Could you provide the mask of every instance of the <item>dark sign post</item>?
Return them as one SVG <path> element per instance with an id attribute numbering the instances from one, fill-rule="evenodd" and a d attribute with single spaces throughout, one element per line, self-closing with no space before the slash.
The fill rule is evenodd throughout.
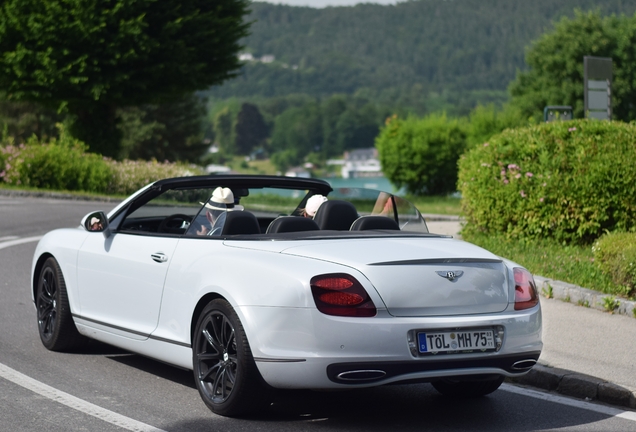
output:
<path id="1" fill-rule="evenodd" d="M 544 122 L 563 121 L 572 120 L 573 116 L 571 106 L 546 106 L 544 109 Z"/>
<path id="2" fill-rule="evenodd" d="M 603 120 L 611 120 L 611 93 L 612 71 L 612 59 L 599 57 L 584 56 L 584 106 L 586 118 L 591 118 Z"/>

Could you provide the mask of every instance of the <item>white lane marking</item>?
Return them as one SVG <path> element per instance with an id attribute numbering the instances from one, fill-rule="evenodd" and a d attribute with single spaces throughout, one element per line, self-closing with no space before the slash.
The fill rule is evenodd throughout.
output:
<path id="1" fill-rule="evenodd" d="M 14 236 L 6 236 L 4 237 L 0 237 L 0 242 L 11 240 L 17 239 L 20 237 Z"/>
<path id="2" fill-rule="evenodd" d="M 502 390 L 547 401 L 582 409 L 593 411 L 613 417 L 617 417 L 636 422 L 636 412 L 623 410 L 607 406 L 561 396 L 550 393 L 546 393 L 523 387 L 518 387 L 508 384 L 503 384 L 500 388 Z"/>
<path id="3" fill-rule="evenodd" d="M 42 383 L 27 376 L 1 363 L 0 364 L 0 377 L 4 378 L 12 382 L 47 398 L 81 412 L 90 415 L 124 429 L 137 432 L 167 432 L 162 430 L 90 403 Z"/>
<path id="4" fill-rule="evenodd" d="M 44 236 L 36 236 L 32 237 L 20 238 L 12 237 L 17 239 L 14 240 L 6 241 L 0 243 L 0 249 L 2 249 L 21 244 L 26 243 L 37 241 L 38 241 Z"/>

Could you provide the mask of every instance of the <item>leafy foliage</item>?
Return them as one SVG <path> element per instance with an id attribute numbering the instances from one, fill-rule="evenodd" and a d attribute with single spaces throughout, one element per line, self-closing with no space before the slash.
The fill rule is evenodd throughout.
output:
<path id="1" fill-rule="evenodd" d="M 101 192 L 106 190 L 112 176 L 111 166 L 99 155 L 85 153 L 85 145 L 69 136 L 62 128 L 59 140 L 53 138 L 49 144 L 42 143 L 35 136 L 28 140 L 26 145 L 15 146 L 7 145 L 0 147 L 0 152 L 4 155 L 0 160 L 3 164 L 0 178 L 7 184 L 55 190 L 74 190 L 92 192 Z"/>
<path id="2" fill-rule="evenodd" d="M 53 137 L 58 135 L 58 131 L 55 125 L 63 120 L 62 116 L 52 110 L 35 103 L 27 102 L 13 102 L 7 101 L 0 97 L 0 123 L 2 130 L 4 140 L 11 136 L 16 144 L 25 143 L 27 139 L 34 135 L 40 138 L 44 138 Z"/>
<path id="3" fill-rule="evenodd" d="M 121 195 L 128 195 L 145 185 L 160 178 L 174 177 L 186 175 L 202 174 L 199 169 L 179 163 L 140 162 L 130 161 L 117 162 L 93 153 L 87 153 L 85 144 L 69 136 L 62 125 L 58 125 L 60 132 L 59 139 L 53 138 L 47 144 L 35 137 L 30 138 L 26 144 L 14 145 L 11 139 L 5 140 L 0 147 L 0 182 L 7 185 L 52 190 L 74 191 Z"/>
<path id="4" fill-rule="evenodd" d="M 388 179 L 397 187 L 406 187 L 408 191 L 415 194 L 436 195 L 441 195 L 454 192 L 457 180 L 457 160 L 465 148 L 466 136 L 465 126 L 458 121 L 449 119 L 444 115 L 431 115 L 421 119 L 410 117 L 402 120 L 396 116 L 387 119 L 386 125 L 377 138 L 376 143 L 383 172 Z"/>
<path id="5" fill-rule="evenodd" d="M 247 23 L 242 22 L 247 10 L 248 0 L 188 1 L 160 0 L 115 0 L 107 2 L 95 0 L 7 0 L 0 7 L 0 85 L 12 100 L 41 102 L 56 108 L 64 108 L 75 117 L 74 134 L 89 144 L 91 149 L 106 155 L 117 156 L 120 134 L 116 126 L 116 108 L 169 101 L 188 93 L 206 88 L 233 76 L 239 65 L 236 54 L 240 47 L 239 40 L 246 35 Z"/>
<path id="6" fill-rule="evenodd" d="M 479 105 L 470 112 L 467 125 L 467 143 L 469 148 L 482 144 L 490 138 L 506 129 L 530 125 L 531 121 L 524 117 L 519 110 L 506 104 L 503 109 L 498 109 L 492 104 L 485 106 Z"/>
<path id="7" fill-rule="evenodd" d="M 125 161 L 109 161 L 113 171 L 112 178 L 104 190 L 98 191 L 102 193 L 127 196 L 144 186 L 158 179 L 203 174 L 199 168 L 182 163 L 158 162 L 154 160 L 148 162 L 124 160 Z"/>
<path id="8" fill-rule="evenodd" d="M 299 93 L 320 97 L 337 93 L 363 96 L 379 103 L 407 107 L 418 114 L 443 110 L 454 115 L 466 115 L 476 104 L 501 103 L 507 99 L 506 88 L 518 70 L 525 70 L 524 55 L 526 45 L 552 27 L 552 22 L 564 16 L 572 17 L 575 7 L 583 10 L 598 9 L 602 15 L 621 14 L 632 15 L 636 10 L 635 3 L 618 0 L 564 0 L 560 1 L 538 0 L 527 2 L 503 0 L 421 0 L 398 3 L 394 5 L 359 4 L 354 7 L 304 8 L 253 2 L 248 20 L 253 22 L 250 35 L 244 39 L 245 49 L 257 59 L 270 53 L 276 59 L 273 63 L 247 62 L 240 77 L 212 89 L 211 94 L 216 98 L 238 97 L 271 97 Z"/>
<path id="9" fill-rule="evenodd" d="M 307 154 L 313 151 L 318 151 L 323 141 L 321 112 L 319 104 L 315 102 L 299 108 L 291 108 L 285 111 L 275 119 L 274 129 L 270 145 L 272 153 L 272 162 L 283 172 L 287 167 L 299 164 Z"/>
<path id="10" fill-rule="evenodd" d="M 636 295 L 636 233 L 616 232 L 603 235 L 596 241 L 592 248 L 594 258 L 596 263 L 603 273 L 611 278 L 613 282 L 624 287 L 627 294 Z"/>
<path id="11" fill-rule="evenodd" d="M 118 117 L 121 119 L 118 126 L 122 134 L 122 150 L 119 155 L 118 159 L 131 159 L 185 161 L 195 162 L 206 152 L 208 145 L 203 142 L 203 121 L 205 117 L 205 107 L 202 101 L 196 95 L 189 95 L 173 102 L 164 103 L 159 105 L 148 105 L 124 108 L 118 111 Z"/>
<path id="12" fill-rule="evenodd" d="M 613 61 L 612 103 L 614 119 L 629 121 L 636 119 L 636 108 L 633 103 L 636 93 L 636 69 L 634 65 L 636 58 L 636 16 L 610 16 L 602 17 L 599 11 L 585 13 L 577 11 L 572 19 L 564 18 L 559 21 L 554 30 L 544 34 L 533 44 L 526 57 L 529 70 L 520 73 L 510 87 L 513 103 L 520 108 L 525 115 L 539 117 L 544 107 L 548 105 L 569 105 L 573 107 L 575 117 L 584 118 L 583 56 L 610 57 Z"/>
<path id="13" fill-rule="evenodd" d="M 239 154 L 246 155 L 256 148 L 263 148 L 270 132 L 257 106 L 249 103 L 243 103 L 237 117 L 235 129 L 236 129 L 236 149 Z"/>
<path id="14" fill-rule="evenodd" d="M 467 221 L 465 230 L 492 234 L 503 233 L 512 238 L 553 238 L 560 242 L 587 243 L 596 239 L 607 230 L 628 230 L 636 228 L 636 165 L 619 162 L 636 158 L 636 125 L 617 122 L 578 120 L 567 122 L 553 122 L 525 128 L 509 129 L 467 152 L 460 158 L 458 187 L 463 197 L 462 207 Z"/>

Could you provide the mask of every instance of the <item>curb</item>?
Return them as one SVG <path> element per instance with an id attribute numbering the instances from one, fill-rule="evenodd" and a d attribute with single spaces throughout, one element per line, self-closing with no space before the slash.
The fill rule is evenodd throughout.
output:
<path id="1" fill-rule="evenodd" d="M 521 377 L 509 378 L 508 381 L 538 388 L 589 401 L 595 400 L 606 404 L 636 409 L 636 390 L 623 387 L 596 377 L 538 363 L 525 375 Z M 540 294 L 546 296 L 548 292 L 550 297 L 584 307 L 590 307 L 605 312 L 616 313 L 631 317 L 635 317 L 636 302 L 623 299 L 618 299 L 614 296 L 609 295 L 572 284 L 535 275 L 534 278 Z M 609 300 L 617 302 L 617 307 L 610 312 L 605 306 Z"/>
<path id="2" fill-rule="evenodd" d="M 58 192 L 40 191 L 30 191 L 7 189 L 0 188 L 0 196 L 17 197 L 24 197 L 45 198 L 65 200 L 82 201 L 112 202 L 121 202 L 123 198 L 114 198 L 106 196 L 100 196 L 82 195 Z"/>
<path id="3" fill-rule="evenodd" d="M 510 382 L 531 386 L 537 388 L 589 401 L 593 400 L 612 405 L 636 409 L 636 391 L 631 390 L 601 379 L 591 376 L 563 369 L 550 367 L 545 365 L 537 364 L 525 376 L 506 379 Z"/>
<path id="4" fill-rule="evenodd" d="M 631 317 L 636 318 L 636 302 L 616 297 L 612 295 L 604 294 L 600 292 L 580 287 L 572 284 L 535 275 L 534 277 L 539 293 L 545 297 L 558 299 L 584 307 L 593 308 L 604 312 L 615 313 Z M 613 305 L 614 309 L 610 310 Z"/>

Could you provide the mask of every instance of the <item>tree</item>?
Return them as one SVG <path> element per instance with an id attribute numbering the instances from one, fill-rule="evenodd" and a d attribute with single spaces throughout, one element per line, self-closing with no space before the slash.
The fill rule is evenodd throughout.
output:
<path id="1" fill-rule="evenodd" d="M 263 147 L 267 138 L 269 133 L 268 128 L 257 106 L 249 103 L 243 103 L 238 114 L 235 128 L 236 136 L 236 149 L 239 154 L 246 155 L 256 148 Z"/>
<path id="2" fill-rule="evenodd" d="M 202 101 L 195 95 L 190 95 L 173 102 L 157 105 L 147 105 L 139 107 L 131 107 L 119 110 L 118 116 L 122 119 L 119 126 L 123 136 L 121 158 L 138 159 L 153 159 L 160 160 L 197 162 L 209 146 L 203 142 L 203 120 L 205 113 L 205 107 Z"/>
<path id="3" fill-rule="evenodd" d="M 323 132 L 323 137 L 322 152 L 325 159 L 342 154 L 344 150 L 341 146 L 338 138 L 339 134 L 337 128 L 338 122 L 341 117 L 347 110 L 347 97 L 343 95 L 333 95 L 322 103 L 322 114 L 323 122 L 322 126 Z"/>
<path id="4" fill-rule="evenodd" d="M 320 152 L 323 141 L 322 118 L 319 104 L 314 102 L 301 107 L 290 108 L 277 117 L 274 124 L 274 128 L 270 145 L 271 150 L 274 154 L 272 160 L 279 170 L 284 171 L 287 167 L 301 163 L 308 154 L 312 152 Z M 276 155 L 277 152 L 281 152 L 281 156 Z"/>
<path id="5" fill-rule="evenodd" d="M 213 124 L 216 140 L 222 153 L 227 156 L 235 154 L 235 121 L 236 115 L 229 107 L 225 107 L 216 113 L 213 120 Z"/>
<path id="6" fill-rule="evenodd" d="M 175 0 L 6 0 L 0 7 L 0 86 L 11 100 L 39 102 L 71 114 L 74 120 L 71 130 L 75 137 L 88 143 L 91 150 L 113 156 L 118 154 L 121 133 L 117 127 L 117 109 L 121 107 L 169 102 L 182 96 L 221 82 L 235 75 L 240 65 L 236 54 L 240 48 L 239 40 L 247 34 L 248 24 L 243 22 L 249 2 L 245 0 L 194 0 L 186 2 Z"/>
<path id="7" fill-rule="evenodd" d="M 0 123 L 2 130 L 3 137 L 12 137 L 15 143 L 23 143 L 33 136 L 35 136 L 45 141 L 49 138 L 57 136 L 58 132 L 55 125 L 63 122 L 63 118 L 55 112 L 55 110 L 47 109 L 38 104 L 27 102 L 9 102 L 0 97 Z"/>
<path id="8" fill-rule="evenodd" d="M 456 188 L 457 176 L 457 163 L 460 155 L 465 148 L 466 133 L 460 123 L 456 120 L 448 120 L 445 115 L 431 115 L 421 119 L 410 117 L 405 120 L 394 117 L 387 119 L 387 123 L 376 140 L 376 145 L 384 174 L 397 188 L 406 187 L 411 194 L 440 195 L 454 192 Z"/>
<path id="9" fill-rule="evenodd" d="M 636 57 L 636 18 L 623 16 L 602 17 L 598 11 L 585 13 L 577 11 L 573 19 L 564 18 L 556 25 L 554 30 L 543 35 L 534 43 L 527 53 L 526 61 L 530 69 L 517 75 L 516 79 L 510 86 L 513 105 L 519 108 L 527 116 L 542 117 L 543 108 L 548 105 L 569 105 L 573 107 L 575 117 L 580 118 L 584 117 L 584 90 L 583 86 L 584 74 L 583 66 L 584 56 L 609 57 L 613 59 L 613 73 L 612 94 L 613 118 L 625 121 L 636 120 L 636 108 L 633 102 L 636 97 L 636 68 L 634 64 Z"/>

